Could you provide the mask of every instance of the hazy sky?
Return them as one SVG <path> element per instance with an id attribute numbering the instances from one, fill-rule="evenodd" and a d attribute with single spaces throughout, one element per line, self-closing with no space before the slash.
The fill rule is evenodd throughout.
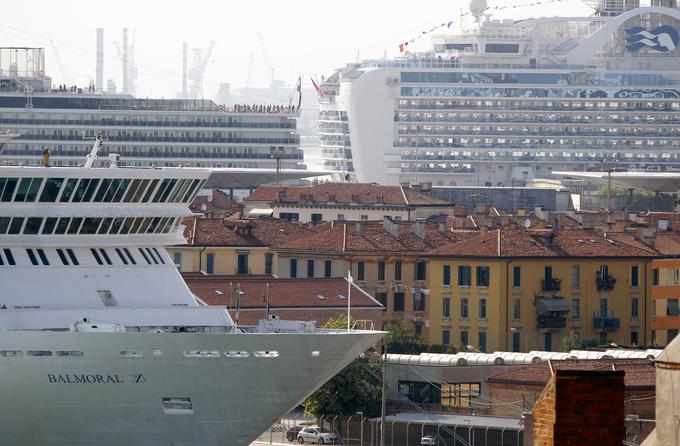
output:
<path id="1" fill-rule="evenodd" d="M 415 0 L 409 1 L 341 0 L 333 1 L 303 0 L 175 0 L 59 1 L 33 0 L 27 4 L 21 1 L 4 1 L 0 18 L 0 46 L 41 46 L 46 48 L 47 71 L 56 84 L 69 80 L 84 86 L 95 76 L 95 40 L 97 27 L 105 27 L 105 79 L 114 79 L 120 90 L 122 77 L 114 42 L 122 42 L 122 27 L 130 27 L 130 41 L 135 34 L 135 61 L 138 66 L 137 92 L 139 96 L 172 97 L 180 90 L 181 42 L 188 41 L 190 47 L 207 47 L 211 39 L 217 42 L 206 72 L 204 87 L 207 98 L 215 93 L 220 82 L 229 82 L 235 88 L 246 84 L 251 51 L 253 56 L 252 84 L 258 86 L 269 85 L 269 74 L 256 34 L 261 34 L 269 61 L 282 80 L 292 84 L 299 74 L 320 76 L 357 58 L 372 58 L 397 56 L 399 44 L 436 25 L 453 20 L 458 28 L 460 13 L 468 10 L 469 0 Z M 493 11 L 497 18 L 520 18 L 563 15 L 589 15 L 593 10 L 578 0 L 488 0 L 489 6 L 507 8 Z M 425 37 L 418 41 L 415 50 L 428 50 L 431 42 Z M 59 55 L 66 78 L 62 74 L 53 49 L 53 43 Z"/>

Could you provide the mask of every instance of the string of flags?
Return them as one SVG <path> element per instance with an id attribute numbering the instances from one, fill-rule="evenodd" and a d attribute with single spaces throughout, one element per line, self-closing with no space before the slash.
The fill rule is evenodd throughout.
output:
<path id="1" fill-rule="evenodd" d="M 404 53 L 409 44 L 415 43 L 415 41 L 439 29 L 451 27 L 455 20 L 450 20 L 450 21 L 442 23 L 433 27 L 428 30 L 421 31 L 421 33 L 406 41 L 399 44 L 399 49 L 400 53 Z M 542 5 L 567 1 L 569 0 L 540 0 L 529 3 L 511 5 L 488 7 L 483 10 L 488 12 L 489 10 L 496 11 Z M 460 18 L 473 14 L 471 10 L 460 15 Z"/>

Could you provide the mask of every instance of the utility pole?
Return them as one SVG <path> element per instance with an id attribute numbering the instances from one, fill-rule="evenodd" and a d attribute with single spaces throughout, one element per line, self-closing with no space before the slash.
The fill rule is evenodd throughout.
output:
<path id="1" fill-rule="evenodd" d="M 276 160 L 276 184 L 279 185 L 279 176 L 281 159 L 285 157 L 285 146 L 270 146 L 271 157 Z"/>
<path id="2" fill-rule="evenodd" d="M 608 182 L 607 183 L 607 211 L 611 210 L 611 173 L 616 171 L 618 160 L 616 160 L 612 163 L 602 159 L 602 165 L 601 170 L 607 173 Z"/>
<path id="3" fill-rule="evenodd" d="M 385 424 L 386 408 L 387 394 L 386 396 L 387 386 L 387 345 L 384 341 L 383 337 L 383 344 L 382 367 L 382 387 L 381 410 L 380 440 L 380 446 L 385 446 Z"/>

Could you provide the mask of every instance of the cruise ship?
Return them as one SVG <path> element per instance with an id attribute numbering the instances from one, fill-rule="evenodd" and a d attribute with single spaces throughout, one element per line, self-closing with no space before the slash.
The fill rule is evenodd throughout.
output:
<path id="1" fill-rule="evenodd" d="M 431 33 L 432 51 L 420 53 L 404 52 L 401 57 L 351 63 L 331 74 L 321 86 L 319 129 L 325 167 L 338 173 L 352 172 L 358 181 L 388 184 L 431 182 L 436 186 L 522 186 L 533 178 L 552 178 L 551 171 L 600 171 L 603 161 L 615 163 L 618 170 L 680 171 L 680 11 L 675 0 L 653 0 L 644 7 L 637 0 L 590 1 L 598 13 L 588 17 L 550 17 L 521 20 L 499 20 L 485 13 L 484 1 L 474 1 L 477 22 L 463 33 L 437 32 Z"/>
<path id="2" fill-rule="evenodd" d="M 119 157 L 111 153 L 108 168 L 93 168 L 103 141 L 99 136 L 83 167 L 0 166 L 0 400 L 0 425 L 2 444 L 44 446 L 207 446 L 245 446 L 367 348 L 379 341 L 384 332 L 364 330 L 319 330 L 312 323 L 268 319 L 256 327 L 236 327 L 225 308 L 202 306 L 187 287 L 163 246 L 184 243 L 180 221 L 191 213 L 186 208 L 211 173 L 205 168 L 128 168 L 118 166 Z"/>
<path id="3" fill-rule="evenodd" d="M 101 132 L 106 142 L 103 155 L 115 152 L 122 156 L 122 164 L 129 166 L 228 168 L 276 168 L 277 159 L 272 158 L 272 148 L 276 148 L 281 169 L 305 169 L 297 124 L 299 108 L 285 104 L 266 105 L 243 104 L 227 107 L 206 99 L 161 99 L 137 98 L 130 95 L 98 91 L 93 87 L 53 85 L 50 77 L 46 75 L 43 48 L 0 48 L 0 128 L 19 134 L 0 151 L 0 165 L 39 165 L 43 148 L 49 149 L 55 166 L 78 166 L 82 155 L 88 151 L 91 139 Z"/>

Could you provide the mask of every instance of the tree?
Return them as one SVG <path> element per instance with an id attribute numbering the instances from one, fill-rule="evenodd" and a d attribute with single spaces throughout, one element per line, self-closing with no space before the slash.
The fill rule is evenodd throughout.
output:
<path id="1" fill-rule="evenodd" d="M 322 416 L 332 418 L 336 416 L 349 416 L 361 410 L 368 417 L 377 416 L 380 412 L 380 405 L 382 394 L 382 377 L 380 367 L 369 362 L 370 357 L 375 355 L 375 351 L 372 349 L 367 353 L 356 359 L 302 403 L 306 415 L 318 418 Z M 323 328 L 347 328 L 347 317 L 328 320 Z"/>
<path id="2" fill-rule="evenodd" d="M 421 337 L 415 335 L 415 333 L 408 327 L 404 321 L 400 321 L 391 325 L 388 330 L 388 333 L 385 337 L 384 341 L 387 347 L 387 351 L 390 353 L 405 354 L 417 354 L 428 351 L 428 347 Z"/>
<path id="3" fill-rule="evenodd" d="M 574 331 L 570 331 L 572 332 L 567 337 L 563 339 L 560 345 L 560 352 L 569 352 L 572 350 L 579 350 L 585 347 L 584 343 L 580 339 L 578 333 Z"/>

